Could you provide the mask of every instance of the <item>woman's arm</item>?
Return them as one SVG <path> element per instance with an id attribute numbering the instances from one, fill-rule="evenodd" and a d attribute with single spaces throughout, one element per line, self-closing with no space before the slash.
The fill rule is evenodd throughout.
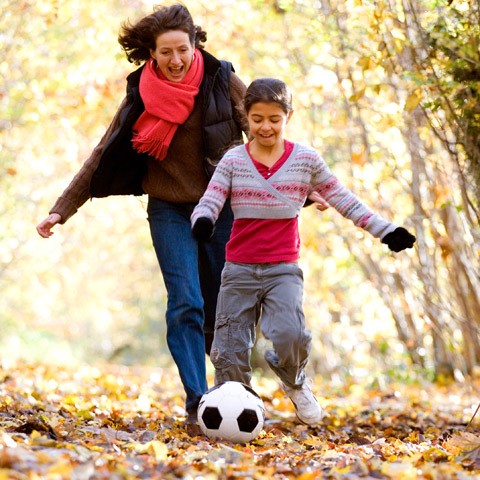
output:
<path id="1" fill-rule="evenodd" d="M 89 157 L 64 191 L 50 210 L 50 214 L 56 213 L 62 218 L 58 223 L 64 224 L 90 197 L 90 193 L 89 188 L 92 177 L 98 165 L 105 146 L 112 134 L 119 127 L 121 111 L 126 107 L 126 97 L 120 105 L 110 124 L 102 138 Z"/>
<path id="2" fill-rule="evenodd" d="M 246 90 L 246 86 L 238 76 L 232 71 L 230 78 L 230 95 L 232 103 L 233 111 L 233 116 L 236 123 L 240 126 L 242 130 L 248 137 L 249 131 L 248 123 L 245 112 L 243 106 L 243 100 Z"/>

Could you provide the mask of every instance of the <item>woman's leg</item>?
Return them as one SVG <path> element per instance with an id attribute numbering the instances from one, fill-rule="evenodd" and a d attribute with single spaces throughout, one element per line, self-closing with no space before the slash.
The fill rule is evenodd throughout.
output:
<path id="1" fill-rule="evenodd" d="M 221 275 L 225 262 L 225 247 L 230 237 L 233 220 L 233 215 L 229 201 L 225 205 L 215 225 L 215 231 L 211 240 L 204 243 L 199 243 L 199 263 L 200 281 L 201 289 L 204 301 L 204 308 L 205 320 L 204 324 L 205 346 L 208 355 L 210 351 L 214 333 L 217 300 L 221 282 Z"/>
<path id="2" fill-rule="evenodd" d="M 186 411 L 195 411 L 202 395 L 207 390 L 203 325 L 204 321 L 203 302 L 199 281 L 197 243 L 191 233 L 190 215 L 192 210 L 190 206 L 171 204 L 149 197 L 148 216 L 153 244 L 162 273 L 168 296 L 166 316 L 167 328 L 167 344 L 178 369 L 186 394 Z"/>

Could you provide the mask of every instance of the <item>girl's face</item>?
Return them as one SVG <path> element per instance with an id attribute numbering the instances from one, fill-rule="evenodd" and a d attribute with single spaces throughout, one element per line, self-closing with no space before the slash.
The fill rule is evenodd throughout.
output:
<path id="1" fill-rule="evenodd" d="M 270 103 L 258 102 L 251 105 L 250 109 L 247 115 L 250 133 L 260 146 L 267 147 L 272 147 L 281 142 L 283 143 L 283 139 L 285 128 L 293 112 L 286 113 L 279 104 L 272 102 Z"/>
<path id="2" fill-rule="evenodd" d="M 194 51 L 194 45 L 191 44 L 187 33 L 179 30 L 171 30 L 159 35 L 156 40 L 156 46 L 155 50 L 150 50 L 151 57 L 156 61 L 161 72 L 169 81 L 176 82 L 181 82 L 187 73 L 192 63 Z"/>

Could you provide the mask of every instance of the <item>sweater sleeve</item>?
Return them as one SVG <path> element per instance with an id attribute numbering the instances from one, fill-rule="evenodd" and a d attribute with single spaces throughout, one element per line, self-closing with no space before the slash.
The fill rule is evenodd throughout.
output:
<path id="1" fill-rule="evenodd" d="M 391 222 L 386 220 L 374 212 L 366 205 L 353 193 L 349 189 L 342 185 L 338 178 L 332 173 L 323 159 L 317 154 L 316 168 L 312 180 L 312 190 L 317 192 L 344 217 L 350 219 L 356 226 L 365 230 L 375 237 L 382 239 L 389 233 L 395 230 L 397 226 Z"/>
<path id="2" fill-rule="evenodd" d="M 127 101 L 125 96 L 112 121 L 107 130 L 98 144 L 93 150 L 90 156 L 84 163 L 80 170 L 74 177 L 68 186 L 54 204 L 49 213 L 57 213 L 62 217 L 61 224 L 65 223 L 90 197 L 90 183 L 93 175 L 99 164 L 104 148 L 110 137 L 119 125 L 121 113 L 125 106 Z"/>
<path id="3" fill-rule="evenodd" d="M 232 166 L 229 153 L 227 152 L 218 164 L 206 190 L 194 210 L 191 216 L 191 224 L 194 225 L 198 218 L 203 217 L 209 218 L 214 223 L 215 223 L 227 199 L 229 198 L 231 190 Z"/>

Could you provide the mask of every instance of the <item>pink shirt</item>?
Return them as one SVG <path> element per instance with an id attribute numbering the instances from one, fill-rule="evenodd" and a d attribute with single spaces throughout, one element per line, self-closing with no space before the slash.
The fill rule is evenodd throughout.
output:
<path id="1" fill-rule="evenodd" d="M 282 219 L 238 219 L 234 221 L 230 239 L 226 246 L 226 261 L 241 263 L 266 263 L 295 262 L 299 259 L 300 241 L 298 227 L 298 217 Z M 293 149 L 293 143 L 285 140 L 284 154 L 270 168 L 252 158 L 249 151 L 249 144 L 245 145 L 254 165 L 264 178 L 268 178 L 276 172 L 286 161 Z"/>

